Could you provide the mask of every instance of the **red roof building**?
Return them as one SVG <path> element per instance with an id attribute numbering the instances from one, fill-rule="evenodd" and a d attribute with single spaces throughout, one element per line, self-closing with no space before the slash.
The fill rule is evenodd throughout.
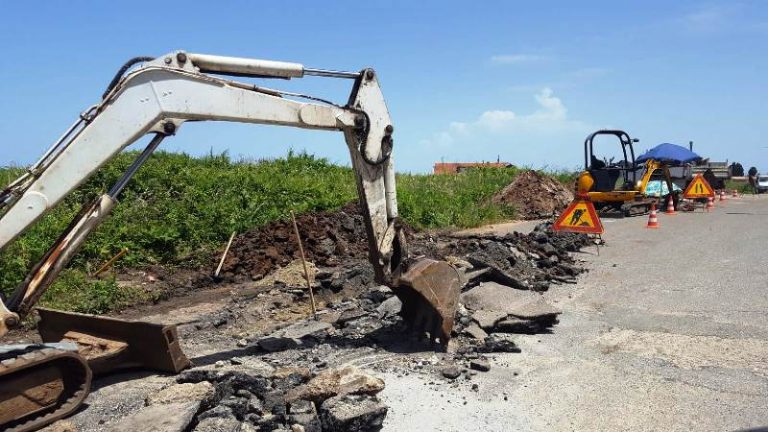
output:
<path id="1" fill-rule="evenodd" d="M 456 163 L 435 163 L 433 171 L 434 174 L 456 174 L 470 168 L 505 168 L 511 166 L 511 164 L 504 162 L 460 162 Z"/>

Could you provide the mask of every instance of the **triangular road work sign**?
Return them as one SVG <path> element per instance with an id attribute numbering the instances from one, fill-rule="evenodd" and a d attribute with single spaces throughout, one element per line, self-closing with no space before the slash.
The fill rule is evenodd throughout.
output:
<path id="1" fill-rule="evenodd" d="M 697 174 L 685 190 L 683 194 L 684 198 L 692 199 L 701 198 L 715 197 L 715 193 L 714 190 L 701 174 Z"/>
<path id="2" fill-rule="evenodd" d="M 567 231 L 585 233 L 602 234 L 604 231 L 602 224 L 596 212 L 592 202 L 584 199 L 576 198 L 560 216 L 552 227 L 557 231 Z"/>

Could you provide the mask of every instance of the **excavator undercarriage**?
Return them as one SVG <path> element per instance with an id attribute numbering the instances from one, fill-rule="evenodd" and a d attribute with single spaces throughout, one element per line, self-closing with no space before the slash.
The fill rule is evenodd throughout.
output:
<path id="1" fill-rule="evenodd" d="M 48 345 L 20 345 L 0 346 L 0 424 L 2 430 L 12 432 L 31 431 L 71 414 L 82 404 L 90 389 L 92 373 L 84 358 L 78 354 L 76 345 L 72 343 L 57 343 Z"/>
<path id="2" fill-rule="evenodd" d="M 223 121 L 275 125 L 342 132 L 349 149 L 368 237 L 369 257 L 377 282 L 390 286 L 403 303 L 402 317 L 417 332 L 444 347 L 450 338 L 460 289 L 459 274 L 449 263 L 410 256 L 398 216 L 393 158 L 393 128 L 375 71 L 347 72 L 306 68 L 301 64 L 176 52 L 156 58 L 140 57 L 127 61 L 109 85 L 100 102 L 84 112 L 65 133 L 27 172 L 0 193 L 0 250 L 6 246 L 120 152 L 146 134 L 154 136 L 145 149 L 109 191 L 85 206 L 9 299 L 0 301 L 0 337 L 18 326 L 31 313 L 40 297 L 75 255 L 82 244 L 114 208 L 123 189 L 165 138 L 176 134 L 186 121 Z M 126 367 L 140 367 L 175 373 L 191 364 L 181 350 L 175 325 L 135 322 L 37 308 L 40 319 L 38 327 L 45 346 L 0 347 L 0 429 L 29 432 L 75 411 L 89 391 L 91 376 Z M 311 96 L 261 87 L 250 83 L 221 78 L 225 76 L 290 79 L 308 75 L 353 80 L 349 101 L 342 106 Z"/>

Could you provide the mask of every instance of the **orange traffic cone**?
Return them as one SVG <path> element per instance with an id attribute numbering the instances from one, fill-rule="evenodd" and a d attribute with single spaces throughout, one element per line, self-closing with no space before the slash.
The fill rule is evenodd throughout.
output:
<path id="1" fill-rule="evenodd" d="M 726 196 L 724 190 L 721 190 L 720 192 L 719 201 L 726 201 Z"/>
<path id="2" fill-rule="evenodd" d="M 714 205 L 714 198 L 710 196 L 710 197 L 707 198 L 707 203 L 705 209 L 708 212 L 712 210 L 715 206 Z"/>
<path id="3" fill-rule="evenodd" d="M 665 213 L 665 214 L 670 215 L 675 215 L 676 213 L 673 200 L 673 198 L 670 194 L 668 201 L 667 207 Z"/>
<path id="4" fill-rule="evenodd" d="M 646 227 L 647 228 L 654 228 L 654 229 L 659 227 L 656 210 L 655 202 L 651 204 L 651 208 L 648 221 Z"/>

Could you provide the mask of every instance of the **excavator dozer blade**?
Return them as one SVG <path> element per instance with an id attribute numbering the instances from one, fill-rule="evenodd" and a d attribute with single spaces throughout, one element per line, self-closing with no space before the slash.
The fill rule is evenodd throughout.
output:
<path id="1" fill-rule="evenodd" d="M 454 323 L 455 314 L 461 287 L 459 272 L 447 262 L 428 259 L 420 259 L 409 266 L 408 270 L 400 276 L 394 291 L 402 302 L 401 314 L 405 322 L 418 334 L 428 333 L 431 340 L 446 348 L 450 338 Z"/>
<path id="2" fill-rule="evenodd" d="M 173 373 L 177 373 L 191 364 L 180 347 L 176 326 L 136 321 L 129 321 L 106 317 L 37 308 L 41 320 L 37 326 L 43 342 L 71 341 L 77 343 L 81 355 L 86 358 L 94 374 L 103 374 L 114 370 L 130 368 L 144 368 Z"/>
<path id="3" fill-rule="evenodd" d="M 52 345 L 0 346 L 0 430 L 11 432 L 27 432 L 36 430 L 59 419 L 74 413 L 83 402 L 90 390 L 92 375 L 91 371 L 84 359 L 76 351 L 76 347 L 58 348 L 70 344 L 50 344 Z"/>

